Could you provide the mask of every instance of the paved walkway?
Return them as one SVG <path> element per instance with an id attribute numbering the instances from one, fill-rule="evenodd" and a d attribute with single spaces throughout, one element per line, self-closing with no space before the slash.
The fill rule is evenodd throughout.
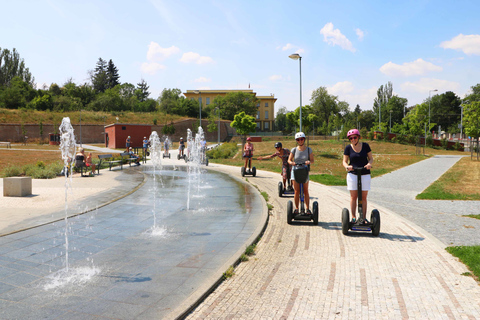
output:
<path id="1" fill-rule="evenodd" d="M 480 287 L 472 277 L 461 275 L 468 271 L 464 265 L 445 251 L 445 245 L 420 226 L 406 219 L 385 205 L 405 191 L 402 204 L 414 206 L 412 183 L 420 190 L 429 183 L 422 174 L 425 166 L 438 170 L 434 174 L 429 171 L 429 179 L 434 179 L 458 160 L 441 157 L 436 157 L 411 168 L 403 169 L 391 174 L 399 189 L 392 194 L 378 195 L 376 199 L 382 200 L 383 207 L 370 200 L 368 209 L 378 208 L 381 213 L 381 233 L 378 238 L 366 233 L 351 232 L 345 237 L 341 231 L 341 209 L 349 206 L 348 195 L 345 190 L 311 183 L 310 194 L 316 196 L 320 209 L 320 222 L 317 227 L 304 222 L 293 225 L 286 224 L 286 204 L 289 199 L 277 198 L 276 184 L 280 179 L 279 175 L 260 171 L 257 178 L 247 178 L 250 182 L 268 193 L 274 208 L 266 231 L 258 245 L 256 256 L 238 266 L 233 277 L 223 283 L 189 315 L 188 319 L 480 319 Z M 374 198 L 379 185 L 391 177 L 387 177 L 378 182 L 374 180 L 370 199 Z M 478 233 L 474 233 L 461 240 L 480 244 Z M 440 234 L 449 234 L 448 225 L 439 224 Z M 411 176 L 419 178 L 410 180 L 410 185 L 406 178 Z M 426 210 L 418 210 L 417 215 L 425 214 Z M 468 219 L 469 224 L 477 223 Z"/>
<path id="2" fill-rule="evenodd" d="M 277 187 L 280 175 L 257 170 L 257 176 L 243 178 L 268 193 L 274 207 L 264 234 L 257 246 L 256 255 L 238 266 L 233 277 L 222 283 L 188 315 L 189 319 L 453 319 L 480 319 L 480 286 L 470 277 L 461 275 L 469 270 L 444 250 L 445 244 L 426 231 L 428 227 L 405 218 L 396 210 L 397 206 L 388 207 L 389 201 L 382 202 L 373 200 L 381 183 L 374 179 L 370 196 L 369 209 L 377 208 L 381 211 L 382 227 L 380 237 L 374 237 L 367 233 L 350 233 L 345 237 L 341 232 L 341 209 L 348 206 L 348 196 L 345 190 L 311 183 L 312 200 L 319 201 L 320 221 L 318 227 L 307 223 L 286 224 L 286 204 L 289 198 L 278 198 Z M 203 259 L 191 247 L 183 252 L 181 245 L 172 250 L 162 248 L 154 241 L 139 237 L 140 226 L 145 229 L 145 222 L 123 221 L 128 211 L 143 201 L 134 194 L 104 207 L 101 221 L 102 235 L 112 238 L 96 257 L 96 261 L 107 261 L 113 268 L 94 284 L 79 285 L 76 289 L 48 296 L 48 303 L 40 304 L 46 296 L 38 298 L 31 284 L 33 277 L 45 277 L 51 273 L 51 268 L 33 268 L 32 262 L 23 262 L 29 254 L 25 247 L 17 245 L 28 239 L 38 241 L 37 228 L 0 238 L 0 318 L 64 319 L 67 314 L 69 319 L 172 319 L 183 315 L 215 282 L 220 276 L 204 276 L 202 268 L 193 271 Z M 239 178 L 240 168 L 211 164 L 209 168 Z M 222 271 L 239 256 L 241 250 L 233 250 L 222 257 Z M 82 237 L 76 245 L 89 248 L 90 252 L 101 243 L 97 239 L 87 243 Z M 127 246 L 112 254 L 113 242 L 131 239 Z M 385 182 L 384 197 L 392 198 L 404 192 L 395 193 L 387 188 L 391 185 Z M 241 249 L 258 233 L 258 228 L 241 242 Z M 409 167 L 391 174 L 395 181 L 408 175 L 401 173 Z M 166 265 L 180 266 L 179 259 L 189 264 L 176 269 L 165 269 Z M 175 279 L 190 288 L 194 293 L 186 293 L 186 287 L 175 287 Z M 43 250 L 43 244 L 29 243 L 30 249 Z M 88 232 L 92 227 L 87 219 L 81 232 Z M 193 243 L 201 240 L 201 232 L 192 235 Z M 186 281 L 193 273 L 199 275 L 201 280 Z M 16 288 L 11 288 L 11 280 L 24 282 Z M 58 240 L 63 241 L 55 231 L 45 230 Z M 122 232 L 121 237 L 111 234 L 112 227 Z M 12 257 L 5 249 L 15 243 Z M 172 163 L 181 164 L 176 159 L 172 149 Z M 407 194 L 411 188 L 406 185 L 401 188 Z M 405 195 L 404 201 L 416 202 L 409 196 Z M 418 175 L 425 169 L 419 168 L 412 175 Z M 134 211 L 144 217 L 147 211 Z M 36 269 L 37 274 L 24 271 Z M 67 299 L 59 299 L 67 292 Z M 132 184 L 133 189 L 140 184 Z M 32 304 L 37 310 L 31 310 Z"/>

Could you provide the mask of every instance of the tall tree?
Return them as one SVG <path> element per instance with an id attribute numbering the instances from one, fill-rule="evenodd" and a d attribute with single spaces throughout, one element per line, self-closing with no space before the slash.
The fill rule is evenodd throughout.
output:
<path id="1" fill-rule="evenodd" d="M 381 110 L 380 119 L 381 122 L 386 122 L 388 121 L 387 114 L 388 113 L 387 108 L 388 103 L 391 98 L 392 98 L 393 94 L 393 86 L 391 82 L 389 81 L 385 86 L 381 85 L 377 91 L 377 96 L 374 100 L 373 109 L 374 112 L 377 116 L 377 120 L 379 117 L 379 110 Z"/>
<path id="2" fill-rule="evenodd" d="M 161 93 L 158 99 L 158 101 L 160 106 L 160 110 L 168 114 L 179 114 L 179 109 L 181 101 L 180 100 L 181 90 L 177 88 L 171 89 L 169 89 L 165 88 Z"/>
<path id="3" fill-rule="evenodd" d="M 144 79 L 143 80 L 142 78 L 140 83 L 137 83 L 137 88 L 135 92 L 139 101 L 142 102 L 143 102 L 149 97 L 150 93 L 151 92 L 148 92 L 149 87 Z"/>
<path id="4" fill-rule="evenodd" d="M 108 87 L 107 62 L 101 58 L 98 59 L 95 70 L 92 72 L 90 74 L 91 81 L 94 89 L 97 92 L 103 93 Z"/>
<path id="5" fill-rule="evenodd" d="M 29 84 L 32 88 L 35 86 L 34 82 L 34 78 L 31 74 L 29 70 L 25 65 L 24 59 L 21 59 L 19 54 L 14 47 L 11 53 L 8 49 L 0 49 L 0 86 L 8 86 L 14 77 L 19 77 L 23 81 Z"/>
<path id="6" fill-rule="evenodd" d="M 325 122 L 327 126 L 330 124 L 331 119 L 334 115 L 340 111 L 339 107 L 337 104 L 337 96 L 332 95 L 328 94 L 326 87 L 320 87 L 312 93 L 311 104 L 313 111 L 318 117 L 319 124 Z M 302 122 L 303 120 L 303 113 L 302 115 Z"/>
<path id="7" fill-rule="evenodd" d="M 120 76 L 119 76 L 117 67 L 114 64 L 111 58 L 108 63 L 107 70 L 106 69 L 107 75 L 107 87 L 110 88 L 114 88 L 115 86 L 120 84 L 119 80 Z"/>
<path id="8" fill-rule="evenodd" d="M 257 103 L 258 105 L 258 100 L 255 96 L 250 93 L 246 92 L 231 92 L 223 96 L 217 96 L 214 100 L 211 109 L 218 107 L 220 110 L 223 118 L 229 120 L 233 120 L 235 115 L 243 111 L 248 115 L 255 116 L 258 110 Z"/>

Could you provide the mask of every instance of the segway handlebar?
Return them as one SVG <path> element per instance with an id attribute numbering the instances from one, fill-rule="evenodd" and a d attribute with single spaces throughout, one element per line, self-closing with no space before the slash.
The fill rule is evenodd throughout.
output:
<path id="1" fill-rule="evenodd" d="M 356 171 L 358 173 L 356 174 L 361 174 L 363 170 L 368 170 L 364 167 L 354 167 L 353 166 L 352 171 Z"/>

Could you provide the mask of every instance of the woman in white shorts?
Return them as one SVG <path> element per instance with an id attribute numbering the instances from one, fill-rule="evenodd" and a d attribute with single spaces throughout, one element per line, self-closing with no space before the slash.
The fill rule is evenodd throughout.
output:
<path id="1" fill-rule="evenodd" d="M 362 187 L 362 198 L 363 204 L 362 206 L 365 214 L 367 211 L 367 197 L 370 186 L 371 179 L 370 170 L 372 168 L 373 158 L 372 152 L 370 147 L 367 143 L 359 142 L 360 138 L 360 132 L 356 129 L 352 129 L 348 131 L 347 136 L 351 143 L 345 147 L 343 159 L 343 165 L 347 171 L 347 188 L 350 192 L 351 197 L 350 201 L 352 216 L 352 222 L 355 222 L 356 218 L 356 211 L 358 195 L 357 184 L 357 174 L 352 168 L 364 167 L 361 177 Z"/>

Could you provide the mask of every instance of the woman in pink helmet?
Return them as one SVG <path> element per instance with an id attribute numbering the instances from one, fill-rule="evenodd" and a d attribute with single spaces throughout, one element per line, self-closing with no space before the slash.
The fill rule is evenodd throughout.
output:
<path id="1" fill-rule="evenodd" d="M 364 212 L 367 212 L 367 195 L 370 188 L 371 177 L 370 170 L 372 168 L 373 158 L 372 152 L 370 146 L 366 143 L 360 141 L 360 132 L 356 129 L 352 129 L 347 132 L 347 137 L 350 141 L 350 144 L 345 147 L 343 159 L 343 165 L 348 173 L 347 174 L 347 188 L 350 192 L 351 197 L 350 201 L 352 216 L 352 222 L 355 222 L 358 193 L 357 188 L 357 173 L 352 169 L 355 167 L 364 167 L 361 177 L 362 187 L 362 197 Z"/>

